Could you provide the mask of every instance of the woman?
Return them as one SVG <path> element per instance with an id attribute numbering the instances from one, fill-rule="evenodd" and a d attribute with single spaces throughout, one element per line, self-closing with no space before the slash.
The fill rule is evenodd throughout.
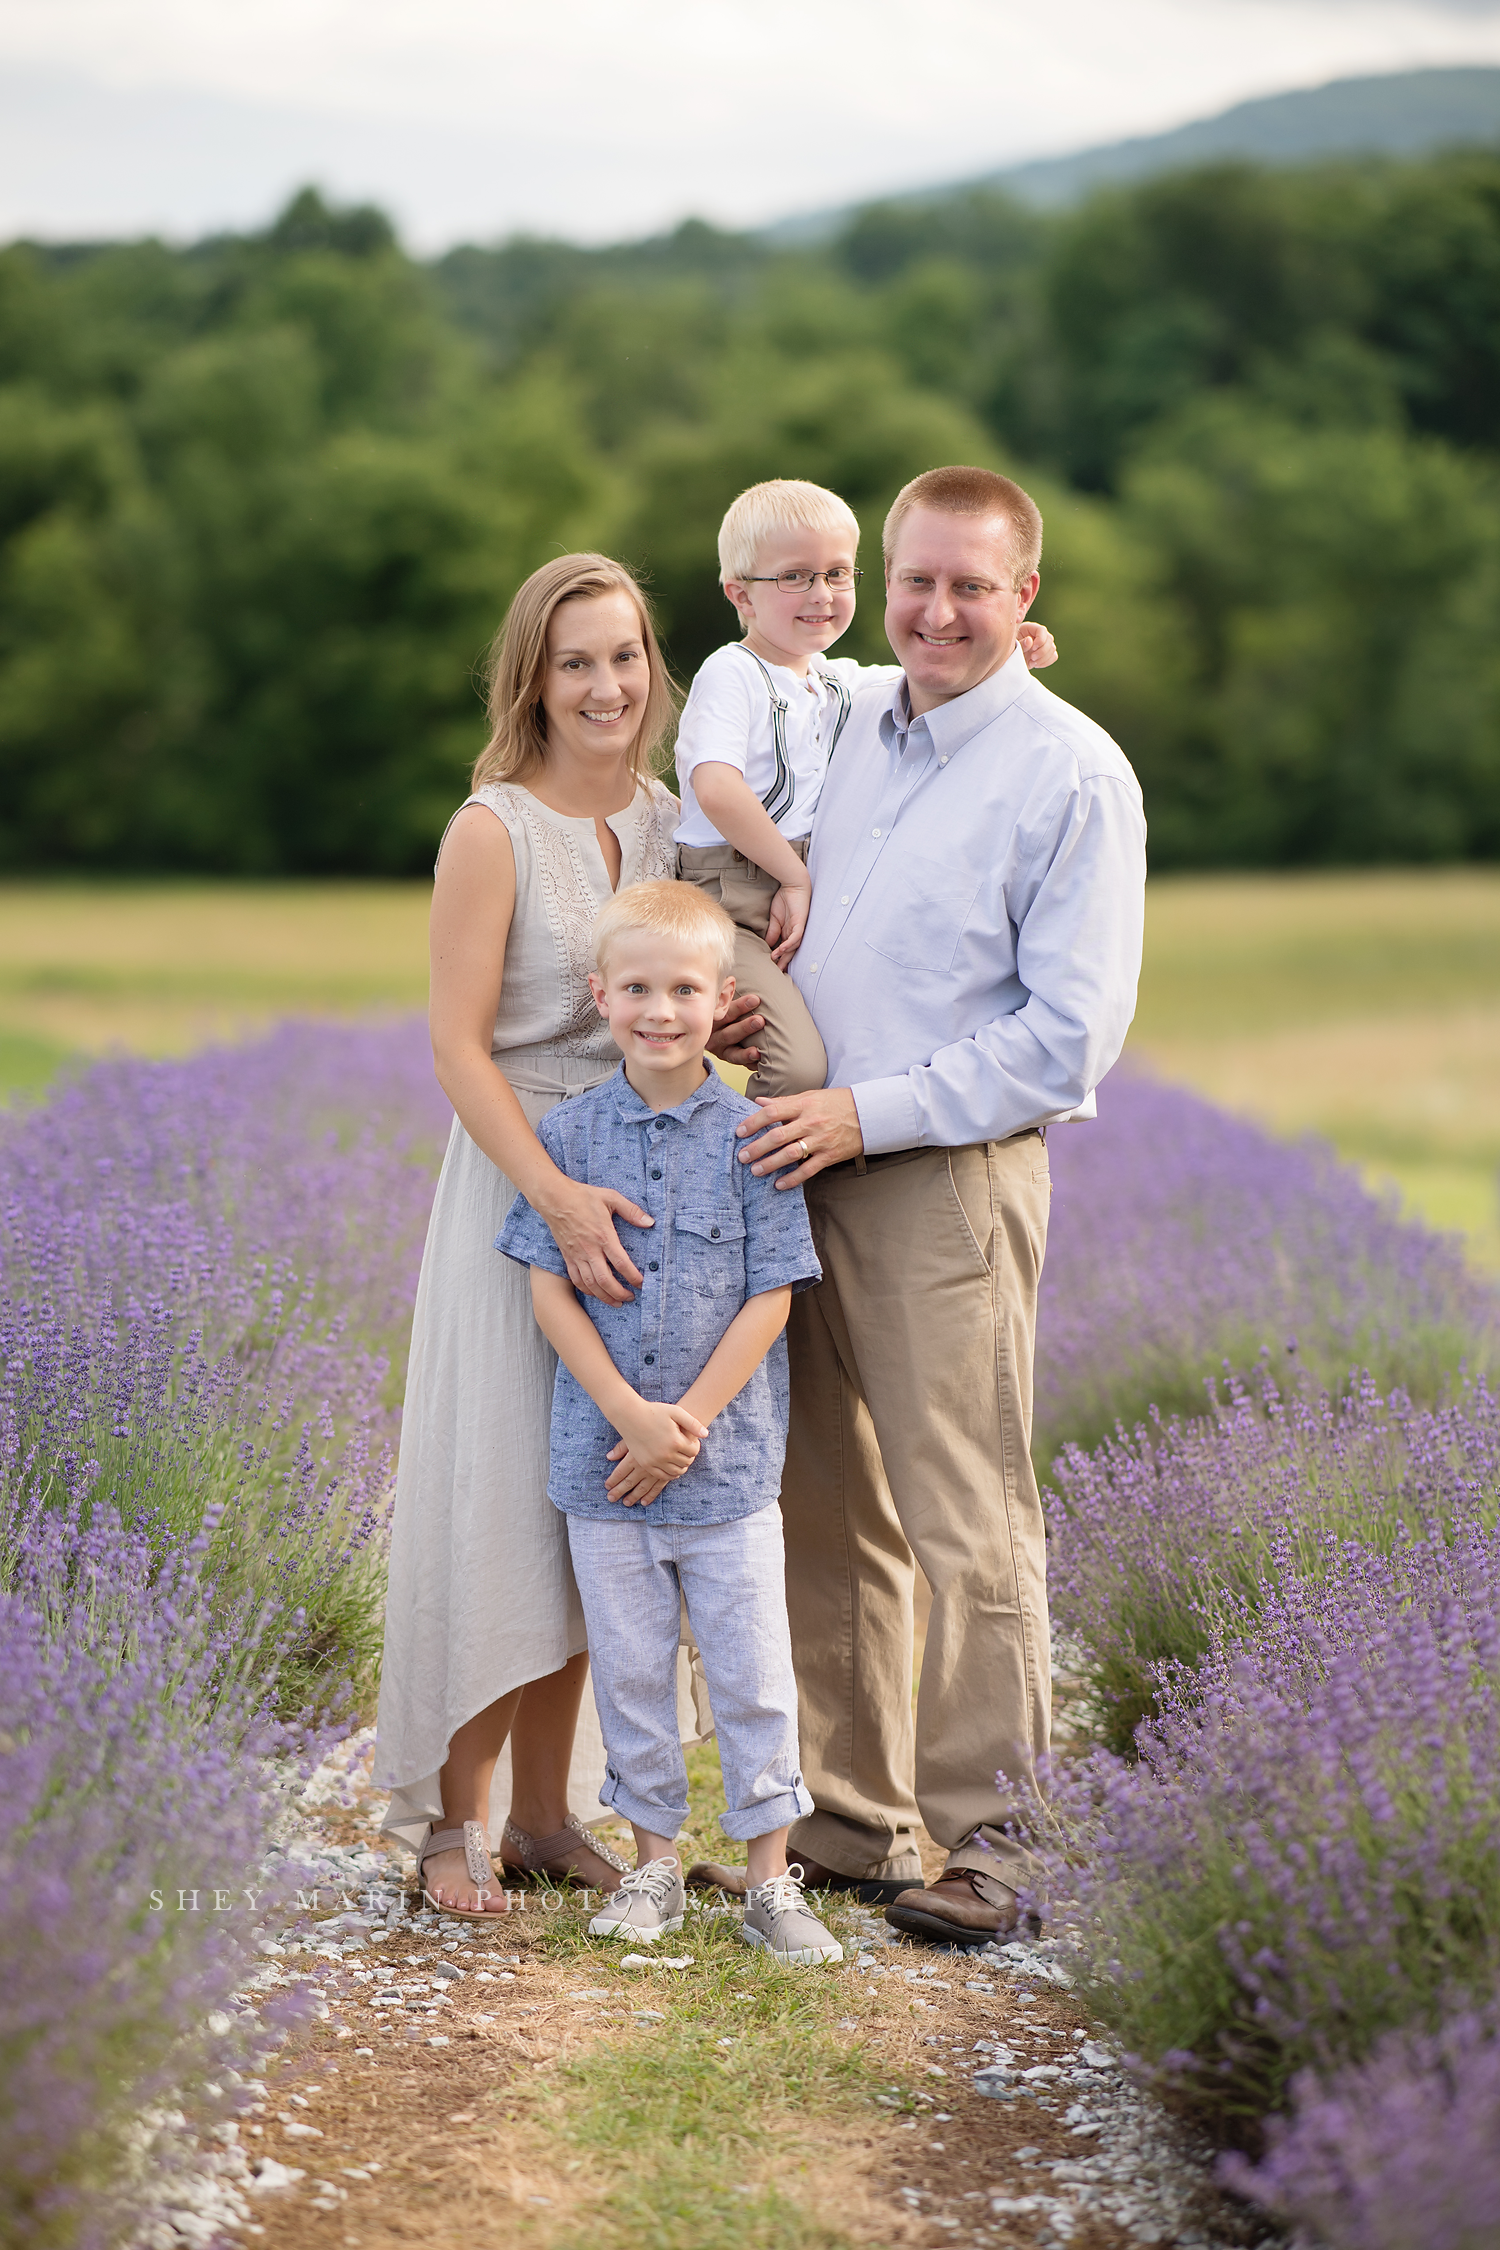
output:
<path id="1" fill-rule="evenodd" d="M 648 769 L 672 715 L 671 691 L 644 597 L 625 569 L 590 553 L 548 563 L 519 590 L 490 657 L 490 740 L 474 771 L 474 792 L 449 826 L 438 857 L 431 923 L 431 1028 L 437 1077 L 457 1113 L 433 1208 L 417 1297 L 397 1483 L 375 1776 L 394 1791 L 387 1829 L 416 1837 L 422 1883 L 451 1912 L 504 1911 L 486 1842 L 492 1777 L 509 1736 L 513 1791 L 502 1856 L 508 1866 L 568 1875 L 612 1890 L 619 1865 L 568 1811 L 569 1762 L 588 1664 L 562 1517 L 546 1501 L 549 1414 L 556 1358 L 533 1322 L 527 1272 L 496 1252 L 492 1243 L 518 1187 L 547 1220 L 576 1286 L 618 1303 L 642 1280 L 615 1234 L 614 1215 L 640 1225 L 647 1216 L 621 1195 L 568 1181 L 551 1163 L 532 1129 L 548 1108 L 608 1078 L 619 1057 L 587 989 L 592 925 L 600 906 L 619 886 L 674 874 L 676 802 Z"/>

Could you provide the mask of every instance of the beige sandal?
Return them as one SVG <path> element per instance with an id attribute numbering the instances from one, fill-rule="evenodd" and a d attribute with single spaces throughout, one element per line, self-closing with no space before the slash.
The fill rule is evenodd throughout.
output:
<path id="1" fill-rule="evenodd" d="M 523 1880 L 534 1876 L 583 1882 L 589 1888 L 601 1887 L 579 1871 L 578 1858 L 584 1852 L 591 1853 L 620 1875 L 629 1872 L 628 1863 L 571 1813 L 563 1830 L 543 1839 L 534 1839 L 508 1819 L 503 1829 L 501 1859 L 506 1874 Z"/>
<path id="2" fill-rule="evenodd" d="M 494 1907 L 465 1907 L 444 1903 L 427 1890 L 422 1880 L 422 1871 L 427 1859 L 437 1852 L 453 1849 L 463 1850 L 469 1877 L 484 1898 L 490 1895 L 490 1887 L 495 1884 L 495 1871 L 482 1823 L 470 1820 L 459 1827 L 439 1831 L 430 1829 L 418 1852 L 417 1879 L 422 1897 L 441 1913 L 456 1918 L 490 1922 L 498 1914 L 510 1911 L 509 1901 L 497 1886 L 492 1894 L 500 1903 Z"/>

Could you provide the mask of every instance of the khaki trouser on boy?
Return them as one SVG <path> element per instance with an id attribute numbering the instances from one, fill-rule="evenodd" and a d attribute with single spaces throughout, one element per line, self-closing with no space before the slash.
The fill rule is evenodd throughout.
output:
<path id="1" fill-rule="evenodd" d="M 799 1686 L 803 1772 L 818 1809 L 794 1827 L 790 1848 L 849 1877 L 923 1881 L 915 1834 L 918 1815 L 955 1867 L 975 1867 L 1014 1886 L 1027 1880 L 1023 1853 L 1004 1834 L 996 1773 L 1028 1778 L 1049 1737 L 1050 1681 L 1044 1522 L 1030 1451 L 1036 1294 L 1045 1246 L 1050 1187 L 1045 1137 L 1034 1129 L 1000 1143 L 857 1158 L 817 1174 L 805 1191 L 823 1282 L 794 1298 L 790 1322 L 791 1416 L 783 1489 L 789 1611 Z M 914 1726 L 912 1698 L 914 1557 L 932 1591 Z"/>
<path id="2" fill-rule="evenodd" d="M 765 1025 L 754 1040 L 762 1058 L 746 1083 L 749 1097 L 776 1097 L 820 1088 L 826 1083 L 827 1061 L 824 1045 L 799 990 L 773 960 L 766 938 L 771 903 L 779 887 L 778 881 L 726 843 L 718 846 L 679 846 L 679 879 L 699 885 L 728 912 L 736 927 L 735 966 L 736 990 L 757 992 Z M 805 838 L 790 845 L 805 861 L 807 846 Z"/>

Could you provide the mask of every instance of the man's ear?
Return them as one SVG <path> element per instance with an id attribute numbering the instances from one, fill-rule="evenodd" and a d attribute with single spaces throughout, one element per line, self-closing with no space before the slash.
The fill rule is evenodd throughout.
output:
<path id="1" fill-rule="evenodd" d="M 601 1017 L 607 1015 L 605 1004 L 605 984 L 596 972 L 589 972 L 587 982 Z"/>
<path id="2" fill-rule="evenodd" d="M 1028 579 L 1016 589 L 1018 604 L 1018 622 L 1025 617 L 1036 598 L 1040 583 L 1040 573 L 1034 570 Z"/>
<path id="3" fill-rule="evenodd" d="M 721 987 L 713 1018 L 715 1023 L 720 1023 L 724 1020 L 736 990 L 736 979 L 731 975 Z"/>

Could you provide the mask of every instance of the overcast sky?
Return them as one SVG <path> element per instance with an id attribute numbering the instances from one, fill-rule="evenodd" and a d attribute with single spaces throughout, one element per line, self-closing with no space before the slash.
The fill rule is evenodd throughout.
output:
<path id="1" fill-rule="evenodd" d="M 0 233 L 71 237 L 159 230 L 177 237 L 260 222 L 303 180 L 383 203 L 418 249 L 528 229 L 599 240 L 641 233 L 694 213 L 738 225 L 1172 126 L 1254 96 L 1350 75 L 1454 62 L 1500 62 L 1500 0 L 948 0 L 419 0 L 0 0 Z"/>

